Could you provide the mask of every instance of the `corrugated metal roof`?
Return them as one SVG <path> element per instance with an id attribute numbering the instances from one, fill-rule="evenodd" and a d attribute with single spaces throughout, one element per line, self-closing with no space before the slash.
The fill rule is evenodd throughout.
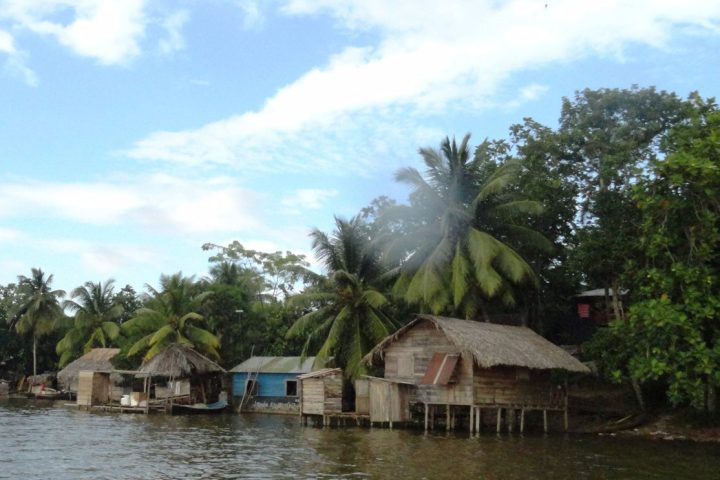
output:
<path id="1" fill-rule="evenodd" d="M 575 296 L 577 297 L 605 297 L 605 288 L 600 288 L 598 289 L 594 289 L 585 291 L 580 293 Z M 624 289 L 620 289 L 620 295 L 623 296 L 627 294 L 628 290 Z M 613 294 L 613 289 L 608 289 L 608 293 L 611 297 Z"/>
<path id="2" fill-rule="evenodd" d="M 297 378 L 303 379 L 323 377 L 333 375 L 342 375 L 342 370 L 339 368 L 326 368 L 302 375 Z"/>
<path id="3" fill-rule="evenodd" d="M 248 359 L 231 369 L 230 372 L 242 373 L 247 372 L 272 373 L 292 373 L 301 374 L 311 372 L 315 357 L 306 357 L 301 364 L 301 357 L 273 357 L 255 356 Z"/>

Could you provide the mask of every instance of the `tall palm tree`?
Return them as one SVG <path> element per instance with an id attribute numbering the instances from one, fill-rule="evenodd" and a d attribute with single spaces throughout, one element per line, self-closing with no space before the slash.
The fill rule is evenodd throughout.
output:
<path id="1" fill-rule="evenodd" d="M 312 306 L 312 310 L 295 321 L 287 333 L 288 338 L 307 334 L 303 350 L 303 357 L 317 347 L 316 363 L 323 364 L 332 356 L 336 365 L 344 368 L 347 375 L 352 378 L 364 372 L 364 367 L 359 363 L 363 356 L 374 346 L 393 331 L 395 326 L 382 310 L 390 303 L 381 288 L 384 270 L 379 260 L 378 251 L 370 241 L 368 227 L 359 216 L 348 221 L 335 217 L 336 229 L 330 236 L 316 228 L 311 234 L 313 250 L 328 272 L 328 278 L 317 286 L 293 297 L 292 301 L 297 304 L 307 303 Z"/>
<path id="2" fill-rule="evenodd" d="M 60 366 L 63 366 L 81 354 L 89 352 L 93 347 L 110 347 L 118 337 L 120 332 L 118 321 L 123 312 L 123 307 L 114 300 L 114 280 L 110 279 L 103 283 L 86 282 L 83 286 L 74 289 L 69 295 L 73 298 L 64 302 L 63 307 L 67 310 L 74 312 L 73 326 L 57 344 L 56 350 L 60 357 Z"/>
<path id="3" fill-rule="evenodd" d="M 144 307 L 139 309 L 134 317 L 123 324 L 121 328 L 129 333 L 140 332 L 143 336 L 132 345 L 128 351 L 128 356 L 133 356 L 145 351 L 143 360 L 149 360 L 171 343 L 179 343 L 193 348 L 214 358 L 218 358 L 219 339 L 212 333 L 198 325 L 204 325 L 204 317 L 196 312 L 201 304 L 212 292 L 205 292 L 194 295 L 195 285 L 192 277 L 183 277 L 181 273 L 168 276 L 163 274 L 160 280 L 161 290 L 156 290 L 147 284 L 146 287 L 151 295 Z"/>
<path id="4" fill-rule="evenodd" d="M 466 134 L 460 145 L 446 137 L 439 150 L 423 147 L 419 152 L 427 168 L 424 176 L 414 168 L 403 168 L 396 173 L 396 180 L 412 187 L 411 206 L 400 207 L 411 220 L 414 231 L 395 242 L 404 244 L 395 290 L 411 303 L 420 305 L 434 313 L 446 313 L 472 318 L 482 312 L 486 301 L 492 298 L 499 298 L 509 305 L 514 302 L 513 286 L 527 281 L 536 283 L 536 276 L 531 267 L 509 243 L 514 238 L 522 237 L 524 243 L 531 242 L 544 248 L 549 248 L 550 242 L 536 232 L 523 226 L 521 217 L 541 212 L 539 202 L 519 200 L 510 187 L 517 174 L 519 165 L 511 160 L 499 166 L 484 164 L 481 156 L 470 159 L 468 144 L 470 135 Z"/>
<path id="5" fill-rule="evenodd" d="M 22 335 L 31 334 L 33 341 L 33 375 L 37 375 L 37 339 L 50 333 L 54 330 L 59 320 L 63 318 L 64 314 L 59 302 L 64 297 L 65 292 L 61 290 L 52 290 L 51 286 L 53 279 L 53 274 L 46 276 L 40 268 L 31 268 L 31 277 L 19 276 L 18 281 L 19 294 L 23 299 L 17 311 L 14 324 L 17 332 Z"/>

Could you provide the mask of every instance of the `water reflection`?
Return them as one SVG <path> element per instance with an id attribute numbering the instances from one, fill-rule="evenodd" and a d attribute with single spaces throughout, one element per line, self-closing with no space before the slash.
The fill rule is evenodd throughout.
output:
<path id="1" fill-rule="evenodd" d="M 296 417 L 252 415 L 186 416 L 154 416 L 90 413 L 62 407 L 62 403 L 37 403 L 20 400 L 0 400 L 0 478 L 106 479 L 139 478 L 167 479 L 196 478 L 284 478 L 501 479 L 539 478 L 556 479 L 652 479 L 668 478 L 717 479 L 720 468 L 720 446 L 656 442 L 592 436 L 497 436 L 488 434 L 473 438 L 460 434 L 425 434 L 413 431 L 351 428 L 345 429 L 322 429 L 300 426 Z"/>

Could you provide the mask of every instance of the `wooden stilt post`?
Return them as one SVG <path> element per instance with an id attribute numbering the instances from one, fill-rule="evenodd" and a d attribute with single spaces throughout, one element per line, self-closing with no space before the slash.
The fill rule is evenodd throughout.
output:
<path id="1" fill-rule="evenodd" d="M 477 407 L 476 422 L 476 432 L 480 434 L 481 429 L 482 411 L 481 407 Z"/>
<path id="2" fill-rule="evenodd" d="M 520 433 L 524 433 L 525 417 L 525 408 L 521 409 L 520 418 Z"/>
<path id="3" fill-rule="evenodd" d="M 449 404 L 447 404 L 446 407 L 446 430 L 449 431 L 451 427 L 451 420 L 450 415 L 451 417 L 450 408 L 451 408 Z"/>
<path id="4" fill-rule="evenodd" d="M 497 410 L 497 424 L 496 428 L 498 435 L 501 431 L 501 426 L 502 412 L 502 408 L 499 407 Z"/>
<path id="5" fill-rule="evenodd" d="M 547 411 L 545 408 L 543 411 L 543 422 L 544 432 L 547 433 L 548 431 L 548 426 Z"/>
<path id="6" fill-rule="evenodd" d="M 468 426 L 471 436 L 474 432 L 474 408 L 471 404 L 469 407 L 469 422 Z"/>
<path id="7" fill-rule="evenodd" d="M 567 378 L 565 378 L 564 387 L 564 422 L 564 431 L 567 432 L 569 427 L 568 416 L 568 385 Z"/>
<path id="8" fill-rule="evenodd" d="M 506 409 L 506 416 L 508 416 L 507 422 L 508 426 L 508 432 L 511 433 L 513 432 L 515 420 L 515 413 L 516 413 L 514 408 L 509 408 L 511 409 Z"/>
<path id="9" fill-rule="evenodd" d="M 424 428 L 426 432 L 428 429 L 428 422 L 429 412 L 429 408 L 427 403 L 424 403 Z"/>
<path id="10" fill-rule="evenodd" d="M 431 431 L 434 430 L 435 418 L 435 413 L 436 407 L 437 406 L 433 405 L 431 406 L 430 407 L 430 429 Z"/>

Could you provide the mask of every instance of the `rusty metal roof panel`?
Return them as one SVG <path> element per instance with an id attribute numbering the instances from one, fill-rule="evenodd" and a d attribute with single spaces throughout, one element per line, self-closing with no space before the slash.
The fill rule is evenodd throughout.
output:
<path id="1" fill-rule="evenodd" d="M 422 385 L 447 385 L 449 382 L 456 367 L 460 356 L 459 354 L 439 353 L 434 353 L 423 378 L 421 382 Z"/>

